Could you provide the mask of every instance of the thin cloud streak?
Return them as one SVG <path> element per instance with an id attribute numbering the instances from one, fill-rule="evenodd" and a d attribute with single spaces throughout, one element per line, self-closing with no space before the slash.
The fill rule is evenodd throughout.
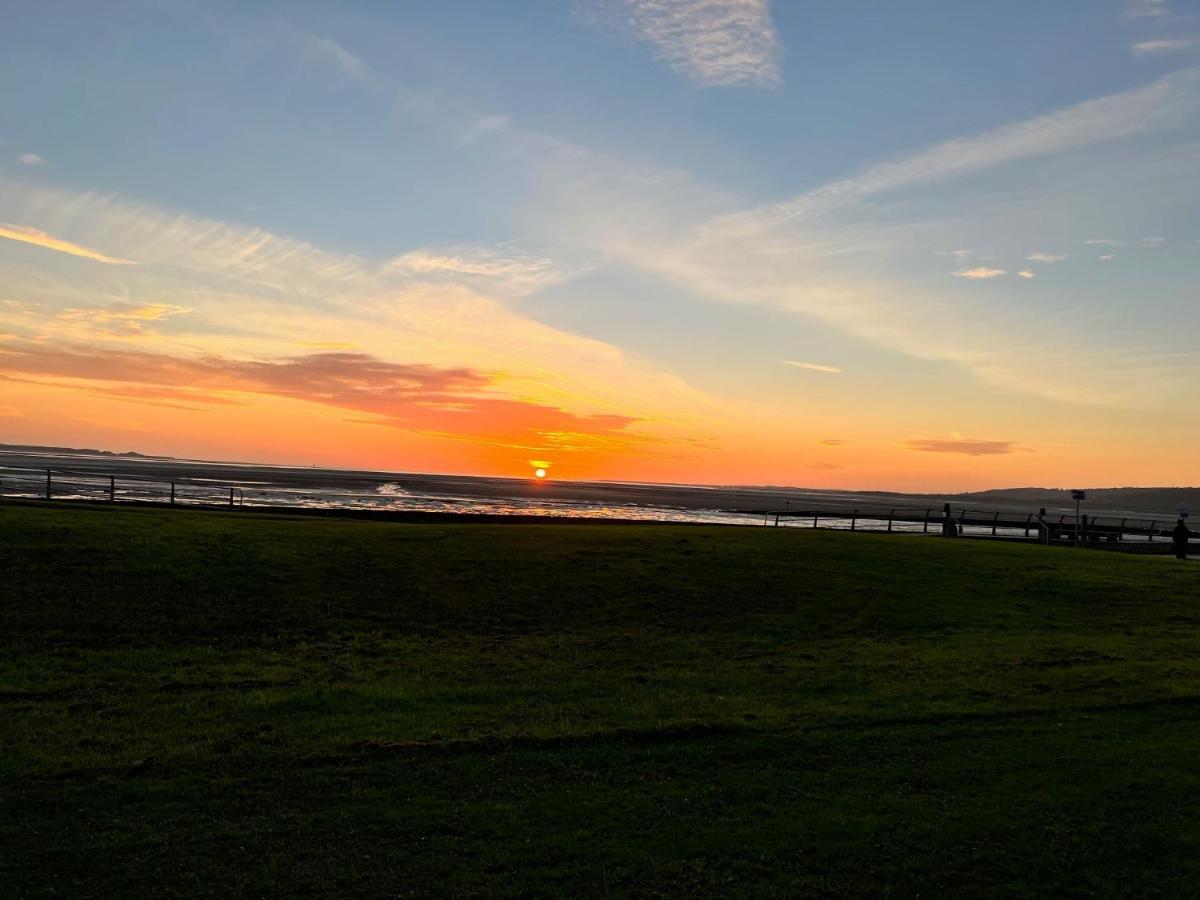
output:
<path id="1" fill-rule="evenodd" d="M 1196 38 L 1178 38 L 1176 39 L 1164 39 L 1143 41 L 1134 44 L 1131 49 L 1134 54 L 1142 56 L 1149 55 L 1163 55 L 1180 52 L 1196 47 L 1198 42 Z"/>
<path id="2" fill-rule="evenodd" d="M 807 362 L 788 360 L 782 360 L 781 363 L 785 365 L 815 372 L 830 374 L 841 374 L 843 370 L 837 367 L 826 365 Z"/>
<path id="3" fill-rule="evenodd" d="M 103 334 L 132 337 L 151 334 L 150 324 L 192 312 L 190 308 L 164 303 L 133 304 L 128 303 L 118 303 L 106 307 L 90 308 L 69 308 L 58 314 L 60 320 L 85 323 L 94 327 Z"/>
<path id="4" fill-rule="evenodd" d="M 390 260 L 382 267 L 385 273 L 413 277 L 436 278 L 444 277 L 455 278 L 466 276 L 482 279 L 507 288 L 518 294 L 527 294 L 565 280 L 570 274 L 567 269 L 549 258 L 523 252 L 513 247 L 455 245 L 440 249 L 424 248 L 413 250 Z"/>
<path id="5" fill-rule="evenodd" d="M 490 133 L 502 131 L 512 126 L 511 119 L 505 115 L 488 115 L 480 117 L 474 121 L 464 130 L 459 142 L 460 147 L 465 147 L 471 144 Z"/>
<path id="6" fill-rule="evenodd" d="M 0 223 L 0 238 L 11 240 L 111 265 L 136 265 L 131 260 L 108 256 L 98 251 L 66 240 L 29 226 L 7 223 Z"/>
<path id="7" fill-rule="evenodd" d="M 1003 455 L 1013 453 L 1019 449 L 1015 441 L 1000 441 L 969 439 L 918 439 L 905 442 L 907 447 L 912 450 L 934 453 L 960 454 L 975 456 Z"/>
<path id="8" fill-rule="evenodd" d="M 954 277 L 972 280 L 987 280 L 997 278 L 1006 275 L 1007 271 L 1003 269 L 983 267 L 978 267 L 966 270 L 962 270 L 952 273 Z"/>
<path id="9" fill-rule="evenodd" d="M 329 38 L 304 32 L 294 32 L 291 38 L 304 61 L 330 66 L 347 79 L 368 84 L 373 78 L 372 70 L 363 60 L 348 51 L 337 42 Z"/>
<path id="10" fill-rule="evenodd" d="M 893 162 L 884 163 L 781 204 L 763 207 L 748 214 L 761 224 L 817 213 L 876 195 L 931 182 L 964 176 L 1007 163 L 1075 150 L 1139 133 L 1174 127 L 1183 111 L 1195 108 L 1200 84 L 1200 68 L 1188 68 L 1171 74 L 1142 88 L 1086 101 L 1072 107 L 968 137 L 949 140 L 924 151 Z"/>

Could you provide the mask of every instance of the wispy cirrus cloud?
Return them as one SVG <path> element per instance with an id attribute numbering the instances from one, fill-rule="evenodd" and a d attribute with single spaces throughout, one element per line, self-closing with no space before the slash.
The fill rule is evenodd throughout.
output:
<path id="1" fill-rule="evenodd" d="M 997 278 L 1007 274 L 1007 270 L 997 268 L 983 267 L 976 267 L 969 269 L 956 271 L 952 273 L 954 277 L 970 280 L 987 280 Z"/>
<path id="2" fill-rule="evenodd" d="M 1033 270 L 1025 269 L 1017 272 L 1017 275 L 1023 279 L 1029 280 L 1035 278 L 1036 274 Z"/>
<path id="3" fill-rule="evenodd" d="M 1089 246 L 1112 247 L 1124 247 L 1133 246 L 1151 249 L 1160 247 L 1167 243 L 1167 238 L 1160 236 L 1147 236 L 1134 240 L 1125 240 L 1105 238 L 1096 238 L 1084 240 L 1084 244 Z"/>
<path id="4" fill-rule="evenodd" d="M 1188 68 L 1171 74 L 1144 87 L 1079 103 L 1065 109 L 975 135 L 949 140 L 915 154 L 868 168 L 860 173 L 809 192 L 791 200 L 731 217 L 734 222 L 749 215 L 760 225 L 818 213 L 905 188 L 964 176 L 1006 164 L 1076 150 L 1140 133 L 1176 127 L 1183 116 L 1195 109 L 1200 80 L 1200 68 Z"/>
<path id="5" fill-rule="evenodd" d="M 28 152 L 20 154 L 17 158 L 18 163 L 27 166 L 39 166 L 44 164 L 44 158 L 35 153 Z"/>
<path id="6" fill-rule="evenodd" d="M 453 245 L 442 248 L 421 248 L 410 251 L 388 261 L 383 268 L 386 273 L 412 277 L 436 278 L 445 277 L 456 278 L 464 276 L 494 282 L 520 294 L 529 293 L 566 279 L 570 273 L 566 267 L 547 257 L 525 252 L 511 245 Z"/>
<path id="7" fill-rule="evenodd" d="M 1006 228 L 1039 222 L 1047 213 L 1039 188 L 1024 189 L 1018 202 L 999 202 L 985 175 L 1019 185 L 1016 164 L 1069 179 L 1069 194 L 1059 187 L 1055 202 L 1066 196 L 1083 209 L 1094 193 L 1094 180 L 1130 171 L 1112 152 L 1117 141 L 1178 129 L 1155 163 L 1172 184 L 1189 184 L 1184 142 L 1200 111 L 1200 71 L 1191 67 L 1129 91 L 1092 100 L 976 135 L 961 137 L 868 169 L 785 201 L 689 221 L 687 195 L 666 214 L 649 199 L 627 198 L 617 228 L 610 220 L 596 227 L 598 202 L 572 219 L 613 257 L 652 272 L 711 300 L 759 305 L 814 318 L 851 335 L 918 358 L 952 362 L 995 385 L 1057 400 L 1124 405 L 1145 400 L 1132 385 L 1187 378 L 1182 366 L 1164 357 L 1161 367 L 1146 362 L 1144 350 L 1110 333 L 1084 348 L 1075 343 L 1073 365 L 1064 360 L 1060 347 L 1071 345 L 1072 328 L 1055 311 L 1017 301 L 1003 306 L 913 281 L 897 271 L 896 256 L 928 238 L 924 251 L 957 246 L 946 238 L 981 236 L 982 216 L 993 216 Z M 962 266 L 960 278 L 984 281 L 1002 276 L 1005 268 L 981 262 Z M 1111 364 L 1101 379 L 1079 377 L 1080 361 L 1101 355 Z M 967 205 L 929 216 L 931 204 L 922 186 L 936 187 L 936 196 Z M 1068 153 L 1087 164 L 1068 166 Z M 1131 180 L 1124 188 L 1136 199 Z"/>
<path id="8" fill-rule="evenodd" d="M 1132 45 L 1131 50 L 1137 56 L 1164 55 L 1181 52 L 1197 47 L 1200 42 L 1196 37 L 1188 37 L 1184 38 L 1176 38 L 1149 40 L 1138 42 Z"/>
<path id="9" fill-rule="evenodd" d="M 1049 264 L 1058 262 L 1067 259 L 1067 254 L 1054 254 L 1043 252 L 1035 252 L 1026 257 L 1027 261 L 1046 263 Z"/>
<path id="10" fill-rule="evenodd" d="M 291 38 L 302 59 L 309 62 L 330 67 L 347 79 L 360 82 L 370 82 L 373 77 L 372 69 L 361 59 L 347 50 L 333 39 L 305 32 L 292 32 Z"/>
<path id="11" fill-rule="evenodd" d="M 43 265 L 5 265 L 5 292 L 21 301 L 0 301 L 0 329 L 45 347 L 86 342 L 107 353 L 111 341 L 153 333 L 153 348 L 173 358 L 291 359 L 297 347 L 318 350 L 356 349 L 376 359 L 388 359 L 399 346 L 414 364 L 453 369 L 466 360 L 471 370 L 490 372 L 486 395 L 471 401 L 471 409 L 499 412 L 508 401 L 531 422 L 528 406 L 562 413 L 539 413 L 546 437 L 525 431 L 521 444 L 552 444 L 561 451 L 596 447 L 593 415 L 646 423 L 637 434 L 612 434 L 604 440 L 648 449 L 665 433 L 685 437 L 706 421 L 718 403 L 669 372 L 622 352 L 617 346 L 543 324 L 504 302 L 578 270 L 512 244 L 447 246 L 413 251 L 380 263 L 345 253 L 333 253 L 261 229 L 185 215 L 134 202 L 0 179 L 0 206 L 45 226 L 47 232 L 66 233 L 115 253 L 137 251 L 138 264 L 107 273 L 55 265 L 52 253 Z M 450 418 L 434 426 L 427 410 L 419 427 L 440 438 L 453 439 L 456 419 Z M 484 444 L 504 444 L 502 423 L 496 421 Z M 150 382 L 151 387 L 187 389 L 186 377 L 171 383 Z M 160 326 L 186 309 L 191 311 L 170 328 Z M 365 422 L 405 427 L 396 418 Z M 482 451 L 463 447 L 465 459 Z"/>
<path id="12" fill-rule="evenodd" d="M 118 303 L 103 307 L 83 308 L 69 308 L 58 314 L 58 319 L 88 324 L 105 334 L 126 337 L 143 336 L 151 332 L 151 324 L 191 312 L 190 308 L 164 303 L 135 304 L 131 303 Z"/>
<path id="13" fill-rule="evenodd" d="M 0 224 L 0 236 L 111 264 L 150 266 L 166 266 L 196 275 L 207 274 L 226 279 L 234 278 L 276 290 L 287 290 L 299 297 L 337 285 L 343 287 L 371 275 L 366 261 L 351 256 L 326 253 L 305 242 L 276 235 L 268 231 L 210 219 L 184 215 L 109 196 L 75 192 L 0 180 L 0 204 L 45 228 Z M 50 231 L 69 231 L 80 243 L 63 240 Z M 107 252 L 94 251 L 89 245 L 103 245 Z"/>
<path id="14" fill-rule="evenodd" d="M 111 265 L 135 265 L 132 260 L 109 256 L 98 251 L 55 236 L 44 231 L 32 227 L 9 223 L 0 223 L 0 238 L 11 240 Z"/>
<path id="15" fill-rule="evenodd" d="M 330 340 L 369 347 L 404 345 L 421 348 L 423 358 L 452 358 L 456 347 L 476 358 L 482 353 L 502 367 L 509 358 L 543 370 L 585 370 L 611 385 L 618 370 L 633 383 L 651 383 L 671 392 L 694 393 L 677 379 L 637 364 L 611 345 L 563 332 L 509 310 L 486 290 L 505 277 L 523 285 L 553 281 L 572 268 L 512 245 L 455 245 L 412 251 L 380 264 L 346 253 L 335 253 L 258 228 L 177 213 L 121 199 L 0 180 L 0 205 L 87 237 L 115 252 L 136 250 L 143 283 L 158 293 L 156 299 L 142 300 L 130 294 L 113 298 L 123 302 L 157 302 L 160 296 L 194 308 L 196 317 L 218 318 L 216 335 L 228 327 L 272 337 L 270 354 L 299 341 Z M 59 278 L 58 293 L 38 294 L 38 281 L 21 281 L 26 299 L 18 312 L 32 313 L 27 300 L 57 296 L 95 297 L 97 281 L 73 272 Z M 18 286 L 10 280 L 5 287 L 11 293 Z"/>
<path id="16" fill-rule="evenodd" d="M 767 0 L 611 0 L 605 5 L 609 18 L 655 48 L 657 55 L 673 70 L 702 86 L 730 86 L 743 85 L 765 87 L 777 85 L 781 80 L 779 65 L 780 47 L 771 19 Z"/>
<path id="17" fill-rule="evenodd" d="M 460 146 L 466 146 L 474 142 L 487 134 L 504 130 L 512 125 L 510 117 L 506 115 L 495 114 L 478 117 L 468 124 L 463 131 L 459 141 Z"/>
<path id="18" fill-rule="evenodd" d="M 844 371 L 840 368 L 828 365 L 800 361 L 788 360 L 782 360 L 781 364 L 810 371 L 828 374 L 840 374 Z"/>
<path id="19" fill-rule="evenodd" d="M 1019 448 L 1015 441 L 982 440 L 963 438 L 953 438 L 951 439 L 918 439 L 906 441 L 906 445 L 909 449 L 923 452 L 961 454 L 972 456 L 1003 455 L 1016 452 Z"/>

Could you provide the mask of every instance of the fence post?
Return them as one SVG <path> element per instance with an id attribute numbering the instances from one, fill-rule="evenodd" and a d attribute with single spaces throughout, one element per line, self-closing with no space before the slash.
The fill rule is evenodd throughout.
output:
<path id="1" fill-rule="evenodd" d="M 51 481 L 51 470 L 47 467 L 46 472 L 45 499 L 50 501 L 52 492 Z"/>
<path id="2" fill-rule="evenodd" d="M 109 502 L 115 502 L 115 476 L 110 476 L 109 495 Z"/>
<path id="3" fill-rule="evenodd" d="M 887 530 L 890 534 L 893 529 L 893 521 L 895 510 L 894 508 L 889 511 L 888 527 Z"/>
<path id="4" fill-rule="evenodd" d="M 997 511 L 994 515 L 992 531 L 992 536 L 997 536 L 997 529 L 999 513 Z"/>
<path id="5" fill-rule="evenodd" d="M 175 489 L 176 487 L 174 482 L 170 482 L 170 505 L 175 505 L 176 493 Z"/>
<path id="6" fill-rule="evenodd" d="M 818 528 L 819 511 L 815 511 L 813 518 L 813 528 L 814 530 Z"/>
<path id="7" fill-rule="evenodd" d="M 1148 530 L 1148 541 L 1152 543 L 1155 531 L 1156 520 L 1151 520 L 1150 526 Z"/>
<path id="8" fill-rule="evenodd" d="M 923 533 L 928 533 L 929 527 L 929 515 L 931 510 L 928 507 L 925 511 L 924 523 L 923 524 Z"/>
<path id="9" fill-rule="evenodd" d="M 858 514 L 858 510 L 855 510 L 852 515 L 851 531 L 856 531 L 856 522 Z"/>
<path id="10" fill-rule="evenodd" d="M 232 510 L 234 507 L 234 489 L 231 487 L 229 491 L 229 506 Z"/>

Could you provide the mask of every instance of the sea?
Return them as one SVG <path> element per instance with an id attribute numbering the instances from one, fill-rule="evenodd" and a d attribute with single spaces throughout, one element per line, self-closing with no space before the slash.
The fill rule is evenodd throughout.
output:
<path id="1" fill-rule="evenodd" d="M 392 472 L 196 460 L 115 453 L 31 448 L 0 449 L 0 497 L 45 498 L 51 499 L 174 503 L 178 505 L 273 509 L 288 508 L 493 516 L 510 516 L 809 528 L 814 527 L 937 533 L 943 503 L 951 501 L 956 515 L 968 506 L 972 513 L 1002 513 L 1006 519 L 1037 513 L 1032 508 L 982 499 L 965 500 L 938 495 L 833 490 L 778 486 L 701 485 L 488 477 L 464 475 Z M 1027 529 L 967 525 L 966 532 L 1011 537 L 1028 536 Z M 891 521 L 897 512 L 923 521 Z M 1053 509 L 1052 514 L 1068 515 L 1074 511 Z"/>

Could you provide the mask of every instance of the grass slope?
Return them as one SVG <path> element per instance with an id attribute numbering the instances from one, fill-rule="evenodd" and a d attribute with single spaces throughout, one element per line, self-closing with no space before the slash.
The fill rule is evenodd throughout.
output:
<path id="1" fill-rule="evenodd" d="M 0 509 L 0 881 L 5 896 L 307 896 L 324 894 L 921 893 L 1190 893 L 1200 890 L 1200 567 L 1172 560 L 965 541 L 759 529 L 633 526 L 446 526 L 298 520 L 245 513 L 9 505 Z"/>

